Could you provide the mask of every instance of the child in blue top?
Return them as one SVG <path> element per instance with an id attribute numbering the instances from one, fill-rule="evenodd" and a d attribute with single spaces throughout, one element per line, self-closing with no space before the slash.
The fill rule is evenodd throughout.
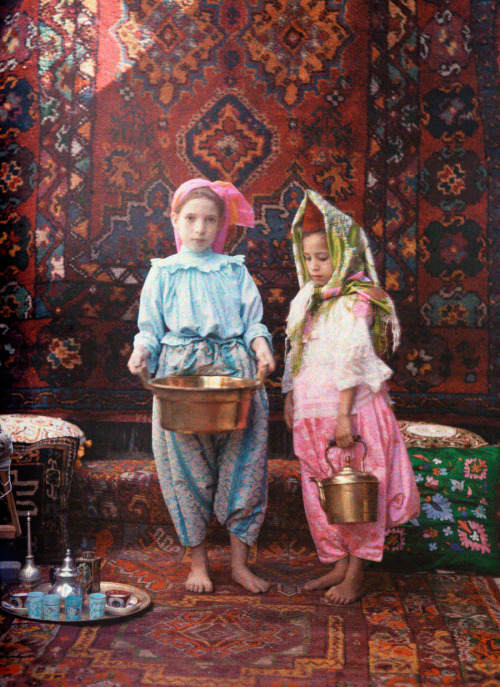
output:
<path id="1" fill-rule="evenodd" d="M 179 187 L 173 196 L 171 216 L 178 253 L 167 258 L 154 259 L 141 294 L 138 322 L 139 331 L 134 340 L 134 349 L 128 363 L 129 370 L 135 375 L 143 365 L 160 377 L 172 375 L 222 375 L 255 377 L 257 364 L 272 372 L 275 368 L 270 334 L 262 322 L 263 308 L 259 293 L 244 263 L 244 255 L 228 256 L 221 253 L 230 225 L 253 226 L 253 209 L 231 183 L 192 179 Z M 255 394 L 246 429 L 230 433 L 193 435 L 163 430 L 160 425 L 158 399 L 153 399 L 153 451 L 163 495 L 181 543 L 191 548 L 191 570 L 186 581 L 187 590 L 199 593 L 213 591 L 205 543 L 207 526 L 213 515 L 228 529 L 230 535 L 232 578 L 253 593 L 265 592 L 270 585 L 251 571 L 247 565 L 249 548 L 257 539 L 267 506 L 267 452 L 268 404 L 266 391 L 262 388 Z"/>

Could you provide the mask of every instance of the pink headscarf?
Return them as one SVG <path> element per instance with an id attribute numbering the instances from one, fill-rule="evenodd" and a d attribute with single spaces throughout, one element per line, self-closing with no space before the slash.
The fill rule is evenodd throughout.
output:
<path id="1" fill-rule="evenodd" d="M 220 181 L 211 182 L 202 178 L 196 178 L 187 181 L 178 187 L 174 194 L 171 205 L 172 211 L 179 199 L 189 192 L 198 187 L 207 186 L 213 191 L 223 200 L 225 208 L 224 218 L 224 222 L 217 235 L 212 246 L 212 250 L 218 253 L 222 253 L 228 232 L 229 226 L 239 225 L 247 227 L 254 227 L 254 213 L 252 207 L 232 183 Z M 174 227 L 174 232 L 177 251 L 179 251 L 182 245 L 177 231 Z"/>

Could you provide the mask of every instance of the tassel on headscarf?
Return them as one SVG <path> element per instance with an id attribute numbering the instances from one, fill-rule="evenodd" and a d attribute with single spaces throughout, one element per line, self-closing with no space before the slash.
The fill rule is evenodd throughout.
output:
<path id="1" fill-rule="evenodd" d="M 393 302 L 389 296 L 380 286 L 368 240 L 364 231 L 352 218 L 338 210 L 315 191 L 308 189 L 292 223 L 292 235 L 294 255 L 300 288 L 304 287 L 311 280 L 304 257 L 302 244 L 303 234 L 321 230 L 325 231 L 329 254 L 333 269 L 333 273 L 327 284 L 321 287 L 315 286 L 304 310 L 294 322 L 288 322 L 287 334 L 291 350 L 291 374 L 296 375 L 300 369 L 302 358 L 304 337 L 314 318 L 326 308 L 330 308 L 339 297 L 357 293 L 359 297 L 370 302 L 373 308 L 373 320 L 371 332 L 375 350 L 380 356 L 389 350 L 389 340 L 392 335 L 392 349 L 395 350 L 399 343 L 400 333 L 399 323 Z M 307 208 L 311 203 L 321 212 L 323 219 L 323 228 L 318 227 L 317 213 Z M 305 220 L 306 227 L 302 228 Z"/>

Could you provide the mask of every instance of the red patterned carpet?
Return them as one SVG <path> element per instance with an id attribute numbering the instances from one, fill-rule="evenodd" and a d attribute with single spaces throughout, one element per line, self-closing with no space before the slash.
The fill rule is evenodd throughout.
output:
<path id="1" fill-rule="evenodd" d="M 498 263 L 500 194 L 498 0 L 417 0 L 413 2 L 372 0 L 5 0 L 0 4 L 0 335 L 0 396 L 3 411 L 41 412 L 81 420 L 149 420 L 151 398 L 126 371 L 139 295 L 151 256 L 171 254 L 174 245 L 166 210 L 176 186 L 190 176 L 230 179 L 245 193 L 255 210 L 256 228 L 233 238 L 232 251 L 243 253 L 263 297 L 265 314 L 281 367 L 287 306 L 297 288 L 289 236 L 290 224 L 306 187 L 322 193 L 368 229 L 383 283 L 396 301 L 405 335 L 393 365 L 392 390 L 399 416 L 425 416 L 438 421 L 499 423 Z M 120 547 L 113 548 L 109 533 L 95 543 L 106 558 L 103 578 L 147 587 L 155 603 L 143 615 L 101 626 L 57 626 L 0 616 L 0 687 L 175 687 L 500 687 L 500 596 L 491 579 L 457 574 L 367 572 L 367 596 L 347 609 L 328 606 L 319 593 L 303 595 L 300 585 L 320 568 L 304 539 L 265 542 L 253 553 L 255 567 L 275 583 L 268 594 L 255 598 L 227 581 L 229 552 L 222 542 L 212 553 L 216 594 L 199 598 L 182 590 L 188 566 L 168 529 L 152 526 L 144 537 L 131 527 Z M 269 380 L 271 406 L 278 417 L 281 409 L 280 370 Z"/>
<path id="2" fill-rule="evenodd" d="M 500 593 L 491 578 L 435 573 L 398 575 L 381 572 L 368 572 L 365 598 L 345 609 L 324 603 L 321 592 L 302 594 L 301 584 L 321 569 L 310 547 L 286 538 L 251 552 L 253 568 L 274 583 L 269 593 L 255 597 L 228 581 L 229 551 L 219 539 L 210 553 L 216 592 L 201 596 L 185 592 L 182 583 L 189 566 L 183 552 L 167 529 L 156 529 L 156 544 L 145 547 L 139 543 L 107 555 L 102 579 L 134 584 L 148 590 L 154 603 L 143 614 L 104 625 L 75 626 L 47 624 L 0 616 L 0 684 L 4 687 L 34 687 L 40 685 L 103 687 L 418 687 L 499 687 L 500 677 L 498 657 L 500 650 Z"/>
<path id="3" fill-rule="evenodd" d="M 281 411 L 280 380 L 287 306 L 297 287 L 289 235 L 291 221 L 306 188 L 315 188 L 366 227 L 375 252 L 381 279 L 397 303 L 404 337 L 394 364 L 393 393 L 398 408 L 407 416 L 425 415 L 442 422 L 446 417 L 499 423 L 498 268 L 489 255 L 498 255 L 500 202 L 498 0 L 418 0 L 412 2 L 305 0 L 92 0 L 3 0 L 0 9 L 0 231 L 2 337 L 6 345 L 0 348 L 0 388 L 4 410 L 48 411 L 76 419 L 146 419 L 151 398 L 127 372 L 139 294 L 151 257 L 174 251 L 167 209 L 176 185 L 193 176 L 230 179 L 243 191 L 255 208 L 256 228 L 236 237 L 232 250 L 247 254 L 247 264 L 263 296 L 266 323 L 271 330 L 280 367 L 269 383 L 272 409 Z"/>

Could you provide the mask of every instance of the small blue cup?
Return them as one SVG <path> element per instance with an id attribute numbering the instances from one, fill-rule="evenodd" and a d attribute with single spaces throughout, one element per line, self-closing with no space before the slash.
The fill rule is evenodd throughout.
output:
<path id="1" fill-rule="evenodd" d="M 35 619 L 43 619 L 43 599 L 44 595 L 43 592 L 34 591 L 27 593 L 27 599 L 26 603 L 28 608 L 28 617 Z"/>
<path id="2" fill-rule="evenodd" d="M 106 595 L 100 592 L 96 592 L 89 595 L 89 620 L 97 619 L 103 617 L 105 614 L 106 599 Z"/>
<path id="3" fill-rule="evenodd" d="M 64 602 L 65 610 L 65 617 L 67 621 L 80 621 L 82 618 L 82 597 L 77 595 L 70 595 L 65 598 Z"/>
<path id="4" fill-rule="evenodd" d="M 51 621 L 59 621 L 60 617 L 60 606 L 61 600 L 59 596 L 55 594 L 45 594 L 43 597 L 43 619 Z"/>

